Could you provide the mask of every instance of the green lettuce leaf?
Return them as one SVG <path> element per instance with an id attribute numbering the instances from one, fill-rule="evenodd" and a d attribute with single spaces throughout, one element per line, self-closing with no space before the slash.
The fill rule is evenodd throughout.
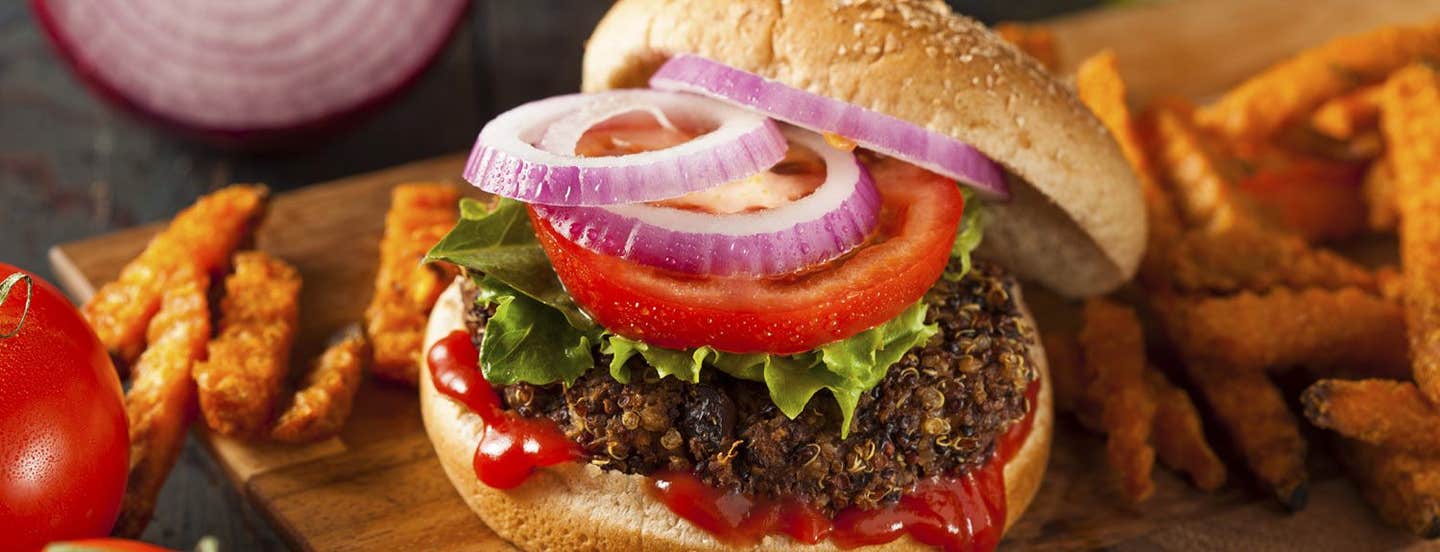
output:
<path id="1" fill-rule="evenodd" d="M 944 273 L 943 277 L 950 281 L 959 281 L 970 269 L 972 264 L 971 255 L 981 242 L 983 237 L 983 229 L 986 223 L 987 214 L 981 201 L 969 188 L 962 187 L 962 193 L 965 199 L 964 204 L 964 211 L 951 252 L 952 262 L 958 262 L 960 266 L 958 271 L 948 270 Z"/>
<path id="2" fill-rule="evenodd" d="M 461 217 L 454 228 L 428 252 L 424 262 L 445 261 L 486 275 L 533 299 L 562 313 L 571 326 L 583 329 L 597 328 L 596 324 L 580 310 L 561 284 L 537 239 L 523 203 L 502 197 L 491 209 L 478 200 L 466 198 L 460 201 Z"/>
<path id="3" fill-rule="evenodd" d="M 494 315 L 487 320 L 481 343 L 480 366 L 485 379 L 494 384 L 507 385 L 519 382 L 547 384 L 559 381 L 568 386 L 594 366 L 592 347 L 600 337 L 598 330 L 582 330 L 571 325 L 561 311 L 518 291 L 495 278 L 486 276 L 478 282 L 480 291 L 477 302 L 496 305 Z"/>
<path id="4" fill-rule="evenodd" d="M 691 382 L 698 382 L 701 370 L 708 365 L 740 379 L 765 382 L 773 403 L 787 416 L 793 418 L 799 415 L 817 392 L 827 388 L 838 404 L 843 419 L 842 438 L 848 435 L 856 406 L 861 394 L 878 384 L 888 371 L 907 351 L 925 342 L 938 332 L 937 325 L 925 324 L 926 304 L 918 301 L 899 316 L 877 327 L 810 352 L 796 355 L 736 354 L 721 352 L 707 346 L 683 351 L 656 347 L 617 335 L 606 335 L 602 350 L 613 355 L 610 367 L 612 377 L 627 383 L 630 375 L 622 368 L 630 358 L 639 355 L 663 377 L 672 376 Z"/>

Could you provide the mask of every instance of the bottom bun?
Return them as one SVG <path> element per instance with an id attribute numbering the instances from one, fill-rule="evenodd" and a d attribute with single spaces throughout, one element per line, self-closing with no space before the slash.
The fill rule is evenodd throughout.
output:
<path id="1" fill-rule="evenodd" d="M 437 393 L 428 366 L 421 370 L 420 395 L 424 425 L 450 481 L 472 509 L 496 534 L 526 550 L 733 550 L 675 514 L 650 494 L 645 476 L 606 471 L 586 463 L 565 464 L 537 470 L 529 480 L 514 489 L 496 490 L 477 481 L 471 460 L 484 428 L 481 419 L 458 403 Z M 1032 429 L 1023 446 L 1004 468 L 1008 530 L 1028 506 L 1039 487 L 1048 459 L 1052 429 L 1051 390 L 1044 353 L 1037 344 L 1030 352 L 1042 381 Z M 458 279 L 439 299 L 431 315 L 424 340 L 426 349 L 455 330 L 465 330 L 464 307 Z M 757 547 L 769 550 L 826 551 L 838 549 L 827 541 L 812 546 L 781 536 L 769 536 Z M 929 549 L 906 536 L 886 546 L 899 550 Z M 1022 314 L 1031 316 L 1021 303 Z"/>

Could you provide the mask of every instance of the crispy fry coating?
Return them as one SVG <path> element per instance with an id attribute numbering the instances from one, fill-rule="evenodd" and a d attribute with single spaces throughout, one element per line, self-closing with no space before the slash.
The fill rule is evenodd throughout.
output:
<path id="1" fill-rule="evenodd" d="M 283 261 L 258 251 L 238 253 L 234 258 L 235 272 L 225 280 L 225 294 L 220 304 L 218 335 L 208 345 L 208 360 L 195 364 L 194 371 L 200 408 L 210 429 L 224 435 L 251 438 L 262 437 L 270 422 L 288 372 L 290 354 L 298 328 L 298 308 L 301 278 L 295 269 Z"/>
<path id="2" fill-rule="evenodd" d="M 1338 140 L 1348 140 L 1364 129 L 1372 129 L 1378 124 L 1381 87 L 1376 85 L 1370 85 L 1330 99 L 1320 106 L 1310 117 L 1310 126 L 1322 134 Z"/>
<path id="3" fill-rule="evenodd" d="M 1440 456 L 1440 411 L 1423 396 L 1412 382 L 1375 379 L 1362 380 L 1321 380 L 1311 385 L 1301 396 L 1306 417 L 1317 426 L 1333 430 L 1347 437 L 1388 448 L 1432 456 Z"/>
<path id="4" fill-rule="evenodd" d="M 1418 536 L 1429 539 L 1440 538 L 1440 457 L 1419 455 L 1349 440 L 1343 444 L 1344 457 L 1352 475 L 1359 485 L 1365 497 L 1388 523 L 1404 528 Z"/>
<path id="5" fill-rule="evenodd" d="M 456 223 L 459 194 L 454 187 L 442 184 L 406 184 L 394 188 L 380 248 L 380 261 L 372 300 L 365 313 L 367 333 L 373 348 L 373 371 L 377 376 L 413 385 L 417 384 L 420 349 L 428 313 L 453 274 L 438 265 L 420 265 L 423 255 Z"/>
<path id="6" fill-rule="evenodd" d="M 369 345 L 365 335 L 358 327 L 350 327 L 315 361 L 301 388 L 296 392 L 292 404 L 280 416 L 271 432 L 271 437 L 278 441 L 294 443 L 313 442 L 338 435 L 350 413 L 355 395 L 360 385 L 363 370 L 370 357 Z"/>
<path id="7" fill-rule="evenodd" d="M 1337 290 L 1311 289 L 1296 291 L 1281 288 L 1262 295 L 1244 293 L 1229 297 L 1177 300 L 1159 309 L 1172 338 L 1188 359 L 1204 359 L 1234 371 L 1261 372 L 1268 368 L 1286 368 L 1296 366 L 1328 367 L 1362 365 L 1378 373 L 1402 373 L 1409 364 L 1406 348 L 1403 312 L 1399 305 L 1358 289 L 1348 288 Z"/>
<path id="8" fill-rule="evenodd" d="M 1138 319 L 1132 309 L 1103 299 L 1092 299 L 1086 302 L 1084 315 L 1085 325 L 1078 338 L 1084 350 L 1084 365 L 1095 371 L 1095 377 L 1088 387 L 1088 394 L 1102 401 L 1102 422 L 1107 434 L 1107 456 L 1111 465 L 1121 475 L 1123 491 L 1135 503 L 1147 499 L 1154 491 L 1151 475 L 1156 454 L 1149 443 L 1155 406 L 1144 378 L 1145 364 L 1143 333 Z"/>
<path id="9" fill-rule="evenodd" d="M 1022 51 L 1038 60 L 1049 71 L 1056 71 L 1059 66 L 1059 57 L 1053 32 L 1048 27 L 1041 25 L 1012 22 L 1002 22 L 995 25 L 994 29 L 1002 39 L 1016 46 Z"/>
<path id="10" fill-rule="evenodd" d="M 1308 242 L 1339 240 L 1360 234 L 1366 227 L 1367 212 L 1362 197 L 1360 182 L 1364 166 L 1357 163 L 1332 161 L 1315 158 L 1299 158 L 1281 166 L 1263 169 L 1240 181 L 1238 187 L 1260 211 L 1280 226 L 1296 233 Z"/>
<path id="11" fill-rule="evenodd" d="M 1440 75 L 1427 66 L 1416 64 L 1398 72 L 1386 83 L 1382 103 L 1382 127 L 1390 152 L 1398 191 L 1400 219 L 1400 249 L 1405 285 L 1405 305 L 1411 349 L 1414 357 L 1414 378 L 1420 388 L 1432 402 L 1440 402 Z"/>
<path id="12" fill-rule="evenodd" d="M 234 185 L 200 198 L 195 204 L 177 214 L 167 229 L 154 237 L 141 255 L 126 265 L 116 280 L 105 285 L 83 306 L 83 313 L 111 354 L 123 363 L 133 362 L 145 347 L 146 327 L 160 307 L 167 275 L 185 265 L 193 263 L 203 271 L 212 274 L 220 272 L 238 245 L 245 241 L 263 214 L 269 190 L 261 185 Z"/>
<path id="13" fill-rule="evenodd" d="M 1199 130 L 1194 127 L 1186 111 L 1188 105 L 1177 99 L 1155 105 L 1148 117 L 1154 137 L 1152 154 L 1158 168 L 1158 172 L 1169 184 L 1174 193 L 1182 219 L 1189 227 L 1211 233 L 1216 233 L 1251 224 L 1248 215 L 1234 197 L 1213 153 L 1206 149 Z"/>
<path id="14" fill-rule="evenodd" d="M 1329 99 L 1382 79 L 1388 74 L 1418 59 L 1440 57 L 1440 20 L 1415 25 L 1386 27 L 1360 34 L 1342 37 L 1302 53 L 1269 69 L 1234 88 L 1218 101 L 1199 111 L 1196 118 L 1205 126 L 1234 137 L 1264 137 L 1303 117 Z"/>
<path id="15" fill-rule="evenodd" d="M 1397 193 L 1394 172 L 1389 162 L 1383 158 L 1376 161 L 1367 169 L 1362 186 L 1362 191 L 1368 211 L 1367 222 L 1370 229 L 1379 232 L 1387 232 L 1396 230 L 1399 218 Z"/>
<path id="16" fill-rule="evenodd" d="M 1335 289 L 1347 287 L 1372 289 L 1376 286 L 1374 274 L 1352 261 L 1327 250 L 1313 248 L 1298 237 L 1247 225 L 1216 234 L 1189 232 L 1175 245 L 1170 261 L 1172 283 L 1177 291 L 1224 294 L 1241 291 L 1264 292 L 1278 287 Z"/>
<path id="17" fill-rule="evenodd" d="M 1126 88 L 1116 66 L 1116 57 L 1112 50 L 1105 50 L 1086 59 L 1080 66 L 1077 73 L 1077 91 L 1083 103 L 1100 119 L 1120 146 L 1122 152 L 1138 176 L 1146 206 L 1149 232 L 1146 252 L 1141 270 L 1141 277 L 1148 287 L 1160 286 L 1166 278 L 1165 260 L 1181 232 L 1180 222 L 1169 193 L 1160 186 L 1153 166 L 1146 154 L 1145 147 L 1126 102 Z"/>
<path id="18" fill-rule="evenodd" d="M 164 295 L 160 308 L 148 325 L 149 346 L 134 364 L 132 384 L 125 398 L 130 440 L 130 469 L 120 515 L 114 530 L 120 536 L 137 537 L 149 522 L 154 510 L 156 497 L 179 453 L 195 409 L 195 392 L 191 372 L 192 365 L 202 357 L 211 329 L 207 294 L 209 279 L 205 272 L 194 267 L 182 266 L 175 269 L 163 283 Z"/>
<path id="19" fill-rule="evenodd" d="M 1210 406 L 1215 418 L 1225 429 L 1251 471 L 1274 495 L 1282 505 L 1293 511 L 1303 509 L 1308 498 L 1308 475 L 1305 468 L 1306 444 L 1300 434 L 1298 422 L 1287 408 L 1284 397 L 1263 372 L 1229 370 L 1203 361 L 1191 361 L 1186 367 L 1191 379 Z"/>
<path id="20" fill-rule="evenodd" d="M 1213 491 L 1223 485 L 1227 477 L 1226 467 L 1216 455 L 1206 440 L 1198 413 L 1188 394 L 1175 386 L 1159 371 L 1152 366 L 1146 372 L 1146 380 L 1156 404 L 1152 442 L 1162 463 L 1174 470 L 1187 473 L 1197 488 L 1207 491 Z"/>

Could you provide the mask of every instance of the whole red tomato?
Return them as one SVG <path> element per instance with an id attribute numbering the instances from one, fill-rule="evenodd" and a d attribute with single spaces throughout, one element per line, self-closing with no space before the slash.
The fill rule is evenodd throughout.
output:
<path id="1" fill-rule="evenodd" d="M 38 551 L 46 542 L 107 535 L 116 519 L 125 485 L 128 462 L 128 433 L 120 383 L 110 359 L 92 329 L 60 290 L 32 274 L 0 262 L 0 283 L 18 274 L 29 276 L 15 281 L 0 305 L 0 532 L 7 548 Z"/>

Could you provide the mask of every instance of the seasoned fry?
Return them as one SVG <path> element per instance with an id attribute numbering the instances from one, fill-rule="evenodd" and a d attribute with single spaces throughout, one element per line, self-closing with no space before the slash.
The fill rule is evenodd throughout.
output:
<path id="1" fill-rule="evenodd" d="M 1366 227 L 1367 213 L 1362 200 L 1360 183 L 1363 167 L 1356 163 L 1329 161 L 1316 158 L 1300 158 L 1278 167 L 1262 169 L 1239 183 L 1238 187 L 1259 210 L 1280 226 L 1295 232 L 1309 242 L 1336 240 L 1359 235 Z"/>
<path id="2" fill-rule="evenodd" d="M 1260 372 L 1268 368 L 1286 368 L 1294 366 L 1328 367 L 1362 365 L 1378 373 L 1403 373 L 1410 364 L 1406 348 L 1403 313 L 1399 305 L 1354 288 L 1335 290 L 1311 289 L 1296 291 L 1281 288 L 1262 295 L 1244 293 L 1229 297 L 1179 300 L 1159 309 L 1172 338 L 1189 359 L 1204 359 L 1235 371 Z"/>
<path id="3" fill-rule="evenodd" d="M 225 280 L 225 294 L 220 304 L 218 335 L 208 345 L 208 360 L 197 363 L 194 368 L 200 408 L 210 429 L 222 435 L 253 438 L 263 435 L 270 422 L 288 372 L 290 354 L 298 328 L 298 306 L 301 281 L 299 273 L 285 262 L 258 251 L 238 253 L 234 258 L 235 272 Z"/>
<path id="4" fill-rule="evenodd" d="M 127 264 L 115 281 L 106 284 L 83 306 L 83 313 L 111 354 L 122 363 L 133 362 L 145 347 L 146 327 L 160 307 L 166 276 L 186 264 L 195 263 L 202 271 L 212 274 L 220 271 L 238 245 L 245 241 L 264 212 L 269 189 L 259 185 L 234 185 L 203 197 L 175 217 L 167 229 L 154 237 L 141 255 Z"/>
<path id="5" fill-rule="evenodd" d="M 1102 407 L 1093 400 L 1088 391 L 1088 387 L 1094 380 L 1094 373 L 1088 369 L 1084 362 L 1083 352 L 1075 336 L 1061 333 L 1046 333 L 1041 336 L 1054 388 L 1056 405 L 1060 410 L 1074 413 L 1082 424 L 1092 431 L 1104 433 L 1104 426 L 1101 420 Z"/>
<path id="6" fill-rule="evenodd" d="M 1161 462 L 1172 469 L 1188 474 L 1196 487 L 1206 491 L 1213 491 L 1223 485 L 1227 477 L 1226 467 L 1218 458 L 1206 440 L 1198 413 L 1188 394 L 1172 384 L 1152 365 L 1147 371 L 1146 380 L 1156 403 L 1152 440 Z"/>
<path id="7" fill-rule="evenodd" d="M 1085 324 L 1079 338 L 1084 350 L 1084 365 L 1095 371 L 1095 378 L 1088 386 L 1089 395 L 1102 401 L 1102 422 L 1107 434 L 1107 456 L 1112 467 L 1121 475 L 1123 491 L 1132 501 L 1140 502 L 1152 495 L 1154 490 L 1151 474 L 1156 454 L 1149 444 L 1155 407 L 1144 377 L 1145 367 L 1143 334 L 1138 318 L 1130 308 L 1102 299 L 1091 299 L 1085 304 Z"/>
<path id="8" fill-rule="evenodd" d="M 1388 74 L 1418 59 L 1440 57 L 1440 20 L 1415 25 L 1386 27 L 1360 34 L 1342 37 L 1293 57 L 1248 80 L 1229 92 L 1217 102 L 1200 110 L 1196 118 L 1203 125 L 1234 137 L 1264 137 L 1301 118 L 1327 100 L 1382 79 Z"/>
<path id="9" fill-rule="evenodd" d="M 1305 469 L 1306 444 L 1300 434 L 1298 422 L 1287 408 L 1279 389 L 1261 372 L 1227 370 L 1209 362 L 1187 362 L 1187 371 L 1210 407 L 1216 419 L 1225 429 L 1253 473 L 1274 495 L 1282 505 L 1293 511 L 1304 509 L 1308 496 L 1308 475 Z"/>
<path id="10" fill-rule="evenodd" d="M 1050 29 L 1042 25 L 1029 24 L 1013 22 L 1002 22 L 995 25 L 994 29 L 1002 39 L 1016 46 L 1022 51 L 1037 59 L 1049 71 L 1056 71 L 1059 66 L 1059 58 L 1054 35 Z"/>
<path id="11" fill-rule="evenodd" d="M 1381 87 L 1376 85 L 1361 88 L 1344 95 L 1332 98 L 1320 106 L 1310 117 L 1310 126 L 1322 134 L 1338 140 L 1347 140 L 1354 137 L 1360 131 L 1373 128 L 1378 124 Z"/>
<path id="12" fill-rule="evenodd" d="M 165 290 L 161 306 L 149 324 L 147 334 L 149 346 L 134 364 L 132 384 L 125 398 L 130 440 L 130 469 L 120 515 L 114 530 L 115 534 L 127 537 L 139 537 L 152 516 L 159 491 L 179 453 L 189 424 L 195 412 L 195 392 L 191 372 L 192 364 L 202 357 L 211 329 L 207 294 L 209 279 L 204 271 L 194 267 L 180 266 L 166 278 L 160 287 Z"/>
<path id="13" fill-rule="evenodd" d="M 1312 385 L 1301 395 L 1306 417 L 1317 426 L 1333 430 L 1347 437 L 1388 448 L 1432 456 L 1440 456 L 1440 410 L 1430 403 L 1411 382 L 1375 379 L 1353 381 L 1349 380 L 1321 380 Z"/>
<path id="14" fill-rule="evenodd" d="M 407 184 L 394 188 L 380 248 L 380 261 L 372 300 L 365 313 L 367 334 L 373 347 L 373 371 L 377 376 L 413 385 L 417 384 L 419 359 L 424 327 L 429 311 L 451 276 L 439 265 L 420 265 L 423 255 L 456 223 L 459 194 L 455 188 L 442 184 Z"/>
<path id="15" fill-rule="evenodd" d="M 1395 231 L 1399 221 L 1398 202 L 1396 196 L 1394 172 L 1387 160 L 1383 158 L 1375 161 L 1367 170 L 1362 185 L 1362 191 L 1368 211 L 1367 221 L 1370 229 L 1379 232 Z"/>
<path id="16" fill-rule="evenodd" d="M 1176 199 L 1182 219 L 1189 227 L 1213 234 L 1252 224 L 1247 214 L 1232 195 L 1229 184 L 1219 168 L 1213 154 L 1205 148 L 1200 133 L 1191 123 L 1184 102 L 1172 101 L 1157 105 L 1148 116 L 1155 139 L 1152 152 L 1160 175 L 1169 183 Z"/>
<path id="17" fill-rule="evenodd" d="M 370 357 L 369 344 L 363 332 L 357 327 L 350 327 L 315 361 L 301 389 L 296 392 L 292 404 L 280 416 L 271 432 L 271 437 L 278 441 L 294 443 L 312 442 L 332 437 L 339 433 L 350 413 L 355 394 L 359 387 L 363 370 Z"/>
<path id="18" fill-rule="evenodd" d="M 1365 497 L 1388 523 L 1404 528 L 1418 536 L 1429 539 L 1440 538 L 1440 457 L 1423 456 L 1376 446 L 1361 442 L 1347 440 L 1342 447 L 1351 475 L 1358 483 Z"/>
<path id="19" fill-rule="evenodd" d="M 1077 71 L 1077 91 L 1081 99 L 1109 130 L 1139 178 L 1147 212 L 1149 237 L 1141 272 L 1142 281 L 1149 287 L 1160 285 L 1167 279 L 1165 261 L 1181 231 L 1180 222 L 1170 194 L 1161 187 L 1126 102 L 1126 88 L 1116 66 L 1116 58 L 1113 51 L 1105 50 L 1085 60 Z"/>
<path id="20" fill-rule="evenodd" d="M 1217 234 L 1190 231 L 1176 245 L 1170 261 L 1172 283 L 1178 291 L 1224 294 L 1240 291 L 1264 292 L 1278 287 L 1335 289 L 1347 287 L 1374 289 L 1376 282 L 1373 274 L 1354 262 L 1326 250 L 1312 248 L 1297 236 L 1282 234 L 1253 226 L 1233 229 Z"/>
<path id="21" fill-rule="evenodd" d="M 1410 347 L 1414 354 L 1414 378 L 1420 388 L 1432 402 L 1440 402 L 1440 75 L 1427 66 L 1417 64 L 1398 72 L 1386 83 L 1382 103 L 1382 125 L 1394 170 L 1399 201 L 1400 223 L 1400 249 L 1405 285 L 1405 305 Z"/>

